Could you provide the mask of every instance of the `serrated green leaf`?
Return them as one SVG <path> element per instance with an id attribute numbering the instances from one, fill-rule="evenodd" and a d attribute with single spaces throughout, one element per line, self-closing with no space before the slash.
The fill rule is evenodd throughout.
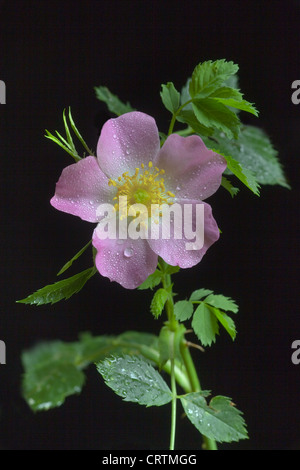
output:
<path id="1" fill-rule="evenodd" d="M 57 276 L 61 275 L 62 274 L 68 269 L 70 268 L 74 261 L 76 261 L 86 250 L 90 245 L 91 243 L 91 239 L 80 251 L 73 256 L 71 260 L 70 260 L 66 263 L 64 265 L 57 274 Z"/>
<path id="2" fill-rule="evenodd" d="M 232 184 L 226 177 L 222 176 L 222 179 L 221 183 L 222 187 L 223 187 L 230 193 L 232 197 L 235 197 L 239 191 L 239 188 L 233 186 Z"/>
<path id="3" fill-rule="evenodd" d="M 138 356 L 130 356 L 127 355 L 107 358 L 103 361 L 97 363 L 97 370 L 102 376 L 105 382 L 116 394 L 120 396 L 126 401 L 138 403 L 142 405 L 151 406 L 160 406 L 170 402 L 172 398 L 172 393 L 168 386 L 158 371 L 143 358 Z"/>
<path id="4" fill-rule="evenodd" d="M 84 383 L 84 377 L 81 371 L 90 364 L 99 361 L 112 354 L 143 354 L 144 348 L 158 351 L 158 338 L 154 335 L 148 333 L 129 331 L 117 336 L 93 336 L 88 333 L 81 334 L 79 341 L 71 342 L 54 341 L 41 343 L 22 353 L 22 362 L 24 369 L 22 381 L 22 389 L 23 395 L 28 404 L 33 411 L 45 410 L 60 406 L 69 395 L 79 393 Z"/>
<path id="5" fill-rule="evenodd" d="M 233 405 L 230 398 L 222 396 L 213 397 L 208 406 L 204 397 L 198 393 L 190 393 L 181 398 L 181 402 L 188 418 L 201 434 L 206 436 L 219 442 L 230 442 L 237 441 L 248 438 L 245 422 L 240 411 Z"/>
<path id="6" fill-rule="evenodd" d="M 19 303 L 31 304 L 40 305 L 49 303 L 53 304 L 61 300 L 70 298 L 73 295 L 79 292 L 90 278 L 97 272 L 96 268 L 92 267 L 81 272 L 71 277 L 64 279 L 53 284 L 48 285 L 38 290 L 24 299 L 17 301 Z"/>
<path id="7" fill-rule="evenodd" d="M 228 62 L 224 59 L 223 59 L 212 62 L 213 61 L 206 61 L 197 65 L 193 71 L 189 86 L 189 93 L 192 98 L 205 98 L 215 91 L 219 87 L 232 75 L 236 74 L 238 70 L 238 66 L 232 62 Z"/>
<path id="8" fill-rule="evenodd" d="M 242 93 L 237 89 L 232 87 L 226 86 L 222 86 L 214 91 L 210 96 L 212 98 L 223 98 L 230 99 L 228 98 L 234 99 L 240 101 L 242 101 L 243 97 Z"/>
<path id="9" fill-rule="evenodd" d="M 253 173 L 258 183 L 262 185 L 280 185 L 289 189 L 290 187 L 285 176 L 281 163 L 279 160 L 277 151 L 273 146 L 270 139 L 263 129 L 253 126 L 247 125 L 243 125 L 240 130 L 238 141 L 230 141 L 221 133 L 214 133 L 214 146 L 224 155 L 230 155 Z M 205 138 L 205 142 L 208 147 L 211 147 L 212 141 Z M 230 170 L 225 173 L 231 173 Z"/>
<path id="10" fill-rule="evenodd" d="M 112 94 L 108 88 L 104 86 L 100 86 L 98 87 L 94 87 L 97 99 L 101 101 L 105 102 L 110 112 L 118 116 L 135 110 L 130 104 L 129 102 L 125 103 L 122 102 L 116 95 Z"/>
<path id="11" fill-rule="evenodd" d="M 182 109 L 176 118 L 179 122 L 184 123 L 191 127 L 194 132 L 201 135 L 209 136 L 213 135 L 214 131 L 215 130 L 211 127 L 207 127 L 199 122 L 199 120 L 197 119 L 193 110 L 186 109 Z"/>
<path id="12" fill-rule="evenodd" d="M 194 310 L 194 307 L 191 301 L 183 300 L 175 303 L 174 308 L 174 314 L 177 320 L 182 322 L 189 319 L 192 315 Z"/>
<path id="13" fill-rule="evenodd" d="M 80 392 L 85 380 L 85 377 L 83 373 L 75 367 L 69 364 L 57 363 L 53 369 L 52 365 L 44 366 L 42 370 L 37 370 L 27 373 L 23 381 L 23 396 L 28 403 L 32 410 L 37 411 L 47 410 L 61 405 L 67 396 Z"/>
<path id="14" fill-rule="evenodd" d="M 155 293 L 151 302 L 150 309 L 151 312 L 155 318 L 158 318 L 162 313 L 165 304 L 169 296 L 169 293 L 163 288 L 159 288 Z"/>
<path id="15" fill-rule="evenodd" d="M 180 103 L 180 94 L 176 89 L 173 83 L 169 81 L 166 85 L 162 83 L 162 90 L 160 93 L 161 98 L 164 105 L 171 113 L 175 113 L 179 107 Z"/>
<path id="16" fill-rule="evenodd" d="M 260 192 L 259 190 L 260 186 L 253 172 L 247 168 L 246 168 L 236 160 L 232 157 L 227 155 L 225 156 L 222 152 L 222 155 L 225 159 L 227 163 L 227 168 L 246 186 L 256 195 L 259 196 Z"/>
<path id="17" fill-rule="evenodd" d="M 208 295 L 213 293 L 213 291 L 208 289 L 205 289 L 201 288 L 203 289 L 198 289 L 192 292 L 191 296 L 190 297 L 190 301 L 196 301 L 200 300 Z"/>
<path id="18" fill-rule="evenodd" d="M 239 100 L 232 98 L 225 98 L 215 97 L 217 98 L 213 98 L 220 103 L 221 103 L 226 106 L 240 110 L 248 112 L 256 116 L 258 116 L 258 111 L 253 104 L 245 100 Z"/>
<path id="19" fill-rule="evenodd" d="M 152 289 L 158 285 L 159 285 L 162 279 L 162 273 L 158 270 L 155 271 L 155 272 L 148 276 L 148 278 L 137 288 L 140 290 Z"/>
<path id="20" fill-rule="evenodd" d="M 73 362 L 76 355 L 76 349 L 71 345 L 66 346 L 65 344 L 59 341 L 48 343 L 43 343 L 28 351 L 22 353 L 22 360 L 25 371 L 22 381 L 22 392 L 25 399 L 32 410 L 36 411 L 47 410 L 61 405 L 67 396 L 80 392 L 85 380 L 83 373 L 75 366 Z"/>
<path id="21" fill-rule="evenodd" d="M 233 341 L 234 339 L 235 341 L 236 333 L 236 329 L 235 324 L 231 317 L 228 316 L 228 315 L 217 308 L 213 307 L 210 305 L 208 305 L 209 310 L 213 313 L 231 337 Z"/>
<path id="22" fill-rule="evenodd" d="M 230 311 L 234 313 L 237 313 L 239 309 L 235 301 L 230 298 L 220 294 L 216 294 L 210 293 L 205 299 L 205 303 L 206 303 L 214 307 L 221 309 L 225 311 Z"/>
<path id="23" fill-rule="evenodd" d="M 208 128 L 215 128 L 225 133 L 229 139 L 238 137 L 238 134 L 240 125 L 240 121 L 236 114 L 221 103 L 212 98 L 207 98 L 203 99 L 194 99 L 192 105 L 195 115 L 201 124 Z"/>
<path id="24" fill-rule="evenodd" d="M 219 328 L 218 321 L 215 315 L 211 311 L 207 305 L 203 301 L 197 308 L 193 316 L 192 323 L 192 327 L 196 335 L 203 345 L 204 346 L 209 346 L 216 341 L 216 335 L 219 334 Z"/>

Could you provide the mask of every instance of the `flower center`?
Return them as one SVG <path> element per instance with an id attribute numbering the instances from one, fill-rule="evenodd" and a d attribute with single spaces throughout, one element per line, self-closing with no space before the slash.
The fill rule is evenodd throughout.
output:
<path id="1" fill-rule="evenodd" d="M 128 209 L 132 204 L 140 203 L 144 205 L 149 209 L 151 208 L 151 204 L 159 204 L 157 205 L 166 204 L 171 205 L 175 196 L 172 192 L 166 191 L 162 175 L 164 175 L 165 171 L 156 167 L 153 167 L 153 163 L 149 160 L 148 167 L 141 163 L 141 168 L 135 168 L 135 172 L 132 176 L 127 172 L 124 173 L 115 180 L 109 179 L 108 185 L 116 187 L 117 192 L 113 200 L 118 201 L 120 196 L 127 196 L 127 203 Z M 115 209 L 119 211 L 119 205 L 116 201 Z"/>

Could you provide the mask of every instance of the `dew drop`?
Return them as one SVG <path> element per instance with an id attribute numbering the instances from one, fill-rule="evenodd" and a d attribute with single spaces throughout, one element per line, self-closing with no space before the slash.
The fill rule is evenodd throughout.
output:
<path id="1" fill-rule="evenodd" d="M 125 248 L 124 252 L 124 256 L 127 258 L 129 258 L 133 256 L 133 252 L 134 253 L 132 248 L 128 247 L 126 248 Z"/>

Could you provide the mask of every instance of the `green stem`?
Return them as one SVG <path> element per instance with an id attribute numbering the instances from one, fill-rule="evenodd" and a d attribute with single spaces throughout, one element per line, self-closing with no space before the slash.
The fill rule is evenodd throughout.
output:
<path id="1" fill-rule="evenodd" d="M 184 137 L 185 136 L 189 136 L 194 132 L 192 128 L 189 126 L 186 128 L 181 130 L 177 130 L 176 133 L 177 134 Z"/>
<path id="2" fill-rule="evenodd" d="M 189 348 L 186 343 L 187 342 L 182 341 L 180 345 L 180 351 L 188 374 L 191 387 L 193 392 L 201 392 L 201 387 L 200 383 L 195 367 Z M 217 444 L 215 440 L 209 438 L 202 434 L 203 440 L 203 449 L 208 450 L 217 450 Z"/>
<path id="3" fill-rule="evenodd" d="M 175 358 L 171 359 L 171 383 L 172 397 L 171 418 L 171 424 L 170 445 L 170 450 L 174 450 L 175 446 L 176 423 L 177 401 L 177 397 L 176 380 L 174 370 L 174 359 Z"/>
<path id="4" fill-rule="evenodd" d="M 180 344 L 180 351 L 184 363 L 190 386 L 188 391 L 196 392 L 200 392 L 201 388 L 200 381 L 197 374 L 194 363 L 187 344 L 185 340 L 183 339 Z M 174 313 L 174 305 L 172 288 L 171 275 L 165 273 L 162 280 L 163 286 L 170 294 L 165 306 L 168 319 L 169 328 L 173 331 L 179 328 L 179 323 L 176 319 Z M 173 413 L 174 413 L 176 419 L 176 390 L 172 389 L 172 414 L 171 437 L 171 443 L 175 438 L 175 423 Z M 216 441 L 203 435 L 203 449 L 208 450 L 217 450 L 217 446 Z M 172 374 L 172 364 L 174 364 L 174 359 L 171 359 L 171 381 L 175 379 L 174 369 Z M 164 272 L 167 265 L 163 260 L 160 265 L 162 272 Z M 187 389 L 184 390 L 188 393 Z"/>
<path id="5" fill-rule="evenodd" d="M 195 392 L 200 392 L 201 390 L 200 380 L 199 380 L 195 367 L 189 348 L 186 343 L 185 341 L 182 341 L 180 345 L 180 350 L 188 375 L 192 391 Z"/>
<path id="6" fill-rule="evenodd" d="M 191 99 L 189 100 L 178 108 L 175 113 L 174 112 L 170 123 L 170 124 L 168 132 L 168 135 L 172 134 L 173 130 L 176 120 L 177 116 L 179 115 L 181 110 L 186 106 L 194 100 Z"/>

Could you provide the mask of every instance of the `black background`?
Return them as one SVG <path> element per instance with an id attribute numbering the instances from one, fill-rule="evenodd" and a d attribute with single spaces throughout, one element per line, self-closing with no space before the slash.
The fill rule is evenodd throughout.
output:
<path id="1" fill-rule="evenodd" d="M 149 312 L 150 293 L 128 291 L 98 275 L 93 277 L 81 292 L 67 301 L 51 306 L 36 307 L 14 303 L 42 286 L 54 282 L 57 270 L 89 240 L 94 225 L 54 210 L 49 203 L 62 168 L 72 162 L 70 157 L 44 137 L 44 129 L 63 131 L 62 109 L 71 106 L 74 119 L 86 141 L 95 148 L 101 125 L 110 117 L 104 104 L 96 100 L 93 87 L 102 84 L 136 108 L 155 117 L 161 131 L 167 132 L 170 116 L 162 106 L 159 95 L 161 82 L 173 81 L 179 90 L 196 65 L 203 60 L 226 58 L 240 65 L 240 86 L 247 100 L 255 103 L 260 112 L 260 118 L 242 115 L 243 122 L 259 125 L 267 131 L 278 150 L 292 188 L 263 187 L 260 199 L 244 188 L 234 200 L 222 189 L 209 200 L 223 235 L 199 265 L 176 276 L 175 290 L 184 298 L 194 288 L 205 287 L 234 298 L 241 308 L 236 319 L 238 334 L 234 344 L 224 332 L 204 354 L 194 352 L 203 387 L 232 398 L 245 415 L 251 439 L 219 448 L 245 450 L 300 449 L 299 367 L 291 363 L 291 343 L 300 337 L 298 270 L 299 250 L 298 193 L 300 108 L 291 102 L 292 82 L 300 77 L 300 8 L 298 0 L 272 1 L 134 1 L 0 1 L 0 79 L 5 81 L 7 89 L 7 104 L 0 107 L 1 165 L 1 289 L 0 338 L 6 342 L 8 364 L 0 366 L 0 447 L 5 450 L 167 449 L 170 415 L 169 407 L 147 409 L 124 402 L 105 386 L 93 366 L 87 370 L 87 381 L 81 395 L 68 398 L 63 406 L 54 410 L 33 414 L 20 395 L 21 370 L 20 353 L 43 339 L 76 340 L 80 331 L 90 331 L 94 334 L 116 334 L 129 329 L 158 333 L 161 323 L 154 320 Z M 178 417 L 177 449 L 198 449 L 200 444 L 198 434 L 187 420 Z M 90 253 L 79 261 L 72 274 L 90 265 Z"/>

